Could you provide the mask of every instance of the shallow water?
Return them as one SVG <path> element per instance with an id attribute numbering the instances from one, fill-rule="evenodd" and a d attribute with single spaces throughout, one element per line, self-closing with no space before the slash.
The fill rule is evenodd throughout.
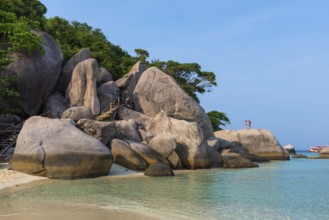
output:
<path id="1" fill-rule="evenodd" d="M 329 196 L 329 160 L 301 159 L 292 159 L 288 161 L 278 161 L 267 163 L 261 163 L 259 168 L 243 169 L 219 169 L 178 172 L 175 177 L 152 178 L 148 177 L 118 178 L 104 178 L 68 181 L 52 181 L 48 184 L 11 194 L 0 199 L 0 217 L 14 213 L 18 210 L 45 209 L 53 206 L 55 211 L 59 209 L 68 211 L 85 210 L 97 208 L 104 210 L 129 210 L 148 214 L 152 216 L 164 219 L 303 219 L 329 219 L 329 211 L 327 207 L 327 200 Z"/>

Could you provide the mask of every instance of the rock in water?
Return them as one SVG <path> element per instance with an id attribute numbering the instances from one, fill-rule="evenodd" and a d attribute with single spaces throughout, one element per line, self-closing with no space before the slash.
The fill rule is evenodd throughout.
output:
<path id="1" fill-rule="evenodd" d="M 238 153 L 250 153 L 259 156 L 264 157 L 270 160 L 289 160 L 290 158 L 289 154 L 284 150 L 271 131 L 263 129 L 244 129 L 239 131 L 225 130 L 215 132 L 215 136 L 218 138 L 230 141 L 234 146 L 231 151 Z"/>
<path id="2" fill-rule="evenodd" d="M 146 169 L 144 174 L 147 176 L 156 177 L 170 176 L 174 176 L 174 172 L 173 171 L 169 166 L 161 164 L 152 164 Z"/>
<path id="3" fill-rule="evenodd" d="M 11 165 L 13 170 L 29 174 L 59 179 L 70 179 L 95 177 L 108 175 L 112 164 L 112 157 L 111 152 L 106 146 L 96 139 L 84 133 L 76 128 L 72 120 L 50 119 L 38 116 L 35 116 L 28 119 L 25 123 L 18 137 L 16 148 Z"/>
<path id="4" fill-rule="evenodd" d="M 283 147 L 288 153 L 292 154 L 296 154 L 295 148 L 290 144 L 287 145 Z"/>
<path id="5" fill-rule="evenodd" d="M 30 116 L 35 115 L 40 111 L 44 103 L 53 92 L 60 74 L 63 57 L 62 51 L 53 38 L 45 32 L 33 31 L 38 36 L 42 37 L 42 45 L 45 53 L 36 52 L 29 54 L 18 52 L 11 54 L 17 61 L 11 63 L 5 67 L 3 71 L 1 71 L 0 76 L 6 75 L 13 76 L 19 76 L 20 80 L 15 84 L 14 89 L 21 95 L 11 102 L 11 107 L 15 109 L 12 113 L 25 114 Z"/>

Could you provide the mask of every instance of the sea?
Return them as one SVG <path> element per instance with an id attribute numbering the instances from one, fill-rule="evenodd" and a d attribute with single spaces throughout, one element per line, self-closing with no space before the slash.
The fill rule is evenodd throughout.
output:
<path id="1" fill-rule="evenodd" d="M 133 211 L 160 219 L 277 219 L 294 219 L 298 220 L 307 219 L 329 219 L 328 201 L 329 197 L 329 159 L 292 159 L 288 161 L 273 161 L 265 163 L 259 163 L 259 168 L 229 169 L 218 169 L 183 171 L 176 172 L 176 177 L 146 177 L 142 176 L 113 178 L 105 177 L 93 179 L 73 180 L 55 180 L 30 188 L 11 193 L 5 196 L 0 197 L 0 216 L 10 216 L 19 211 L 42 210 L 46 207 L 54 207 L 53 211 L 65 209 L 73 212 L 84 206 L 85 211 L 92 207 L 97 207 L 103 210 L 110 210 Z M 317 156 L 317 153 L 302 152 L 297 152 L 310 156 Z"/>

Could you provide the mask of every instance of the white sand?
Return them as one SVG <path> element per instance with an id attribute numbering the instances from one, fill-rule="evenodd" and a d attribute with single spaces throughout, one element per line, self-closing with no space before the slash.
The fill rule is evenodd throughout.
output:
<path id="1" fill-rule="evenodd" d="M 22 184 L 29 183 L 36 180 L 46 179 L 48 178 L 30 175 L 15 171 L 9 170 L 8 169 L 8 164 L 6 163 L 0 163 L 0 190 L 2 190 L 8 187 L 17 186 L 21 185 Z"/>

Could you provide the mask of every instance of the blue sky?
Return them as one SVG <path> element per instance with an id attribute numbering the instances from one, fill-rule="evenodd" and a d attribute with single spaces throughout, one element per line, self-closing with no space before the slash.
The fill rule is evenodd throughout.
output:
<path id="1" fill-rule="evenodd" d="M 95 28 L 100 28 L 111 43 L 118 45 L 134 56 L 134 48 L 141 48 L 150 52 L 150 59 L 171 60 L 182 62 L 197 62 L 202 66 L 202 70 L 215 72 L 218 84 L 211 92 L 200 96 L 201 104 L 207 112 L 213 110 L 225 112 L 231 120 L 231 125 L 227 125 L 226 129 L 238 130 L 243 128 L 244 119 L 251 119 L 253 128 L 270 129 L 282 145 L 291 144 L 297 149 L 307 149 L 310 145 L 329 144 L 329 104 L 328 100 L 329 68 L 329 0 L 278 0 L 274 1 L 258 0 L 148 0 L 93 0 L 40 0 L 48 8 L 47 17 L 59 16 L 71 21 L 85 22 Z"/>

